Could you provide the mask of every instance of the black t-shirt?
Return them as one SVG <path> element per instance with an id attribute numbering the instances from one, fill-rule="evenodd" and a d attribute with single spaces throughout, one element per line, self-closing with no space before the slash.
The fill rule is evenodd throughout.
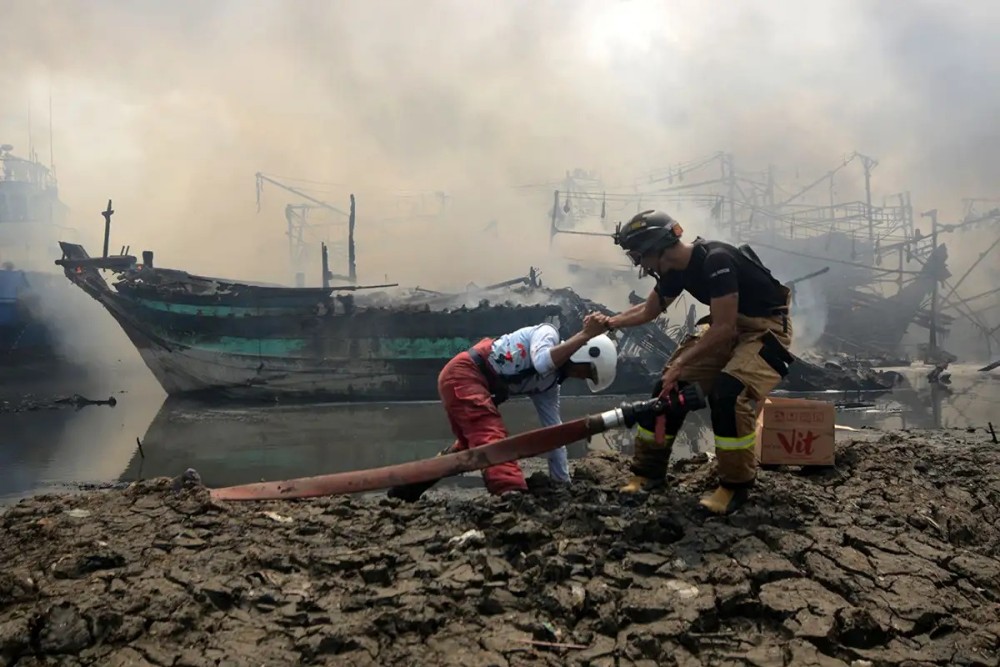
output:
<path id="1" fill-rule="evenodd" d="M 775 308 L 786 306 L 786 290 L 768 273 L 732 245 L 722 242 L 696 239 L 690 262 L 684 270 L 668 271 L 660 277 L 654 289 L 662 299 L 676 298 L 684 289 L 703 304 L 710 305 L 711 299 L 738 292 L 738 312 L 743 315 L 754 317 L 771 315 Z"/>

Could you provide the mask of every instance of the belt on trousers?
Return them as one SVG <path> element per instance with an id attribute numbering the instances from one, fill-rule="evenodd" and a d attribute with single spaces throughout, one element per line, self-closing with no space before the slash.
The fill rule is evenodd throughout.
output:
<path id="1" fill-rule="evenodd" d="M 485 358 L 474 348 L 470 348 L 466 350 L 486 380 L 489 389 L 493 397 L 494 402 L 499 405 L 507 398 L 506 386 L 502 383 L 493 371 L 488 365 Z"/>
<path id="2" fill-rule="evenodd" d="M 469 348 L 467 351 L 479 369 L 488 380 L 491 379 L 492 374 L 485 360 L 479 352 L 474 348 Z"/>
<path id="3" fill-rule="evenodd" d="M 758 318 L 769 318 L 781 316 L 784 330 L 787 334 L 787 321 L 790 310 L 788 306 L 779 306 L 760 314 L 748 315 L 742 312 L 741 314 L 747 317 Z M 711 314 L 708 314 L 696 321 L 695 325 L 700 326 L 706 324 L 711 324 Z"/>

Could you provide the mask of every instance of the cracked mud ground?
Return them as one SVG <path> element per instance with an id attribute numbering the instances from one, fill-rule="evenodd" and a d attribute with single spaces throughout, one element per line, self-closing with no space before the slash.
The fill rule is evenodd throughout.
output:
<path id="1" fill-rule="evenodd" d="M 622 500 L 615 490 L 627 473 L 624 458 L 595 454 L 576 463 L 574 488 L 555 492 L 533 478 L 533 494 L 513 499 L 449 497 L 438 492 L 411 506 L 380 497 L 234 504 L 213 504 L 202 487 L 173 491 L 170 480 L 154 480 L 111 492 L 27 499 L 0 516 L 0 665 L 285 665 L 289 664 L 514 666 L 519 665 L 996 665 L 1000 642 L 1000 448 L 963 432 L 895 433 L 838 446 L 838 469 L 808 475 L 790 471 L 763 471 L 751 503 L 730 518 L 708 518 L 697 509 L 696 498 L 713 484 L 711 463 L 681 460 L 672 471 L 673 488 L 638 500 Z"/>

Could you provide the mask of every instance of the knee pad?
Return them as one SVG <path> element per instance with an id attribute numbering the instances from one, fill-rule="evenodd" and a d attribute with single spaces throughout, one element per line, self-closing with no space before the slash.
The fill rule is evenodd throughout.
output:
<path id="1" fill-rule="evenodd" d="M 723 437 L 738 437 L 736 422 L 736 402 L 746 388 L 742 381 L 724 372 L 718 375 L 708 399 L 711 411 L 712 424 L 715 435 Z"/>

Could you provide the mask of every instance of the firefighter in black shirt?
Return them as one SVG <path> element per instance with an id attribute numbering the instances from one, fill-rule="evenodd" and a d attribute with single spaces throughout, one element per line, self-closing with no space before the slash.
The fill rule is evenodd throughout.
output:
<path id="1" fill-rule="evenodd" d="M 604 320 L 609 328 L 625 328 L 650 322 L 661 314 L 684 290 L 710 307 L 709 329 L 684 341 L 666 363 L 662 378 L 652 393 L 656 396 L 688 383 L 698 383 L 709 397 L 720 487 L 700 502 L 709 510 L 722 514 L 731 512 L 744 502 L 756 478 L 755 427 L 756 410 L 751 401 L 761 402 L 788 372 L 792 327 L 789 317 L 790 291 L 776 280 L 748 246 L 737 248 L 729 244 L 697 238 L 692 244 L 681 241 L 682 227 L 663 211 L 648 210 L 636 215 L 629 223 L 616 231 L 615 242 L 625 250 L 632 262 L 658 281 L 645 302 Z M 683 423 L 683 417 L 638 424 L 632 470 L 634 476 L 622 491 L 630 494 L 663 484 L 673 442 Z"/>

